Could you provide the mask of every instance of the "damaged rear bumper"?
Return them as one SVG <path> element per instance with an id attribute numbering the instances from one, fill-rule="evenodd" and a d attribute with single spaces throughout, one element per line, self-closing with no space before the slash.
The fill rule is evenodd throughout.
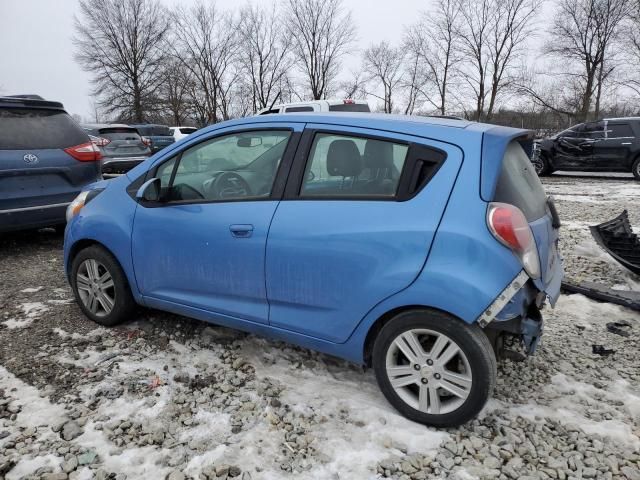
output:
<path id="1" fill-rule="evenodd" d="M 544 322 L 540 310 L 548 295 L 538 290 L 535 285 L 523 271 L 510 283 L 494 302 L 478 319 L 478 324 L 485 329 L 488 336 L 494 340 L 496 345 L 498 339 L 506 334 L 520 338 L 526 354 L 534 354 L 544 329 Z"/>

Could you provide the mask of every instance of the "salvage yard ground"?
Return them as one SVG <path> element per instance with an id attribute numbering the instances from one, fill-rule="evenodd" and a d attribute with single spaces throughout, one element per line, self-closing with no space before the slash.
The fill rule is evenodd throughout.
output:
<path id="1" fill-rule="evenodd" d="M 75 304 L 62 272 L 62 237 L 51 231 L 10 234 L 0 238 L 0 479 L 186 479 L 362 479 L 387 477 L 405 480 L 435 478 L 561 479 L 580 478 L 640 480 L 640 314 L 620 307 L 592 301 L 580 295 L 562 296 L 555 310 L 545 308 L 546 330 L 538 354 L 522 363 L 501 361 L 496 391 L 480 418 L 461 428 L 439 431 L 409 422 L 394 411 L 380 394 L 371 371 L 315 352 L 155 311 L 140 311 L 136 319 L 115 329 L 103 329 L 87 321 Z M 556 176 L 544 181 L 548 193 L 554 195 L 564 224 L 560 244 L 569 278 L 600 282 L 617 289 L 640 290 L 640 281 L 603 252 L 591 237 L 587 227 L 611 219 L 627 208 L 632 225 L 640 232 L 640 184 L 629 179 Z M 633 326 L 629 338 L 609 333 L 604 325 L 614 320 L 628 320 Z M 603 357 L 592 354 L 593 343 L 615 350 L 615 354 Z"/>

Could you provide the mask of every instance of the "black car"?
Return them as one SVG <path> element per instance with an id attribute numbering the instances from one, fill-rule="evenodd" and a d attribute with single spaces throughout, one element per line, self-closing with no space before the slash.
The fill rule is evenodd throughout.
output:
<path id="1" fill-rule="evenodd" d="M 636 179 L 640 180 L 640 117 L 614 118 L 579 124 L 552 137 L 541 141 L 538 145 L 538 152 L 533 156 L 532 161 L 538 174 L 543 175 L 552 173 L 557 170 L 568 171 L 599 172 L 632 172 Z"/>
<path id="2" fill-rule="evenodd" d="M 101 153 L 87 135 L 65 110 L 61 103 L 45 100 L 36 95 L 0 97 L 0 232 L 50 226 L 61 228 L 65 225 L 65 212 L 68 206 L 85 186 L 101 179 L 100 170 Z"/>

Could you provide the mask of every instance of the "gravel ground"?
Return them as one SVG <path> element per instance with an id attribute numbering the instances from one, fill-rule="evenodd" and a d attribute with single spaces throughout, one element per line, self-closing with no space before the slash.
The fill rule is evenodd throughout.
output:
<path id="1" fill-rule="evenodd" d="M 545 309 L 546 331 L 538 353 L 524 362 L 501 361 L 496 393 L 479 418 L 461 428 L 439 431 L 411 423 L 395 413 L 379 393 L 371 371 L 311 351 L 155 311 L 141 311 L 130 323 L 113 329 L 98 328 L 82 316 L 62 275 L 62 237 L 47 230 L 0 236 L 0 479 L 17 479 L 243 479 L 359 479 L 363 478 L 426 479 L 640 479 L 640 315 L 620 307 L 594 302 L 579 295 L 562 296 L 555 310 Z M 633 225 L 640 231 L 640 186 L 632 181 L 616 179 L 554 177 L 544 180 L 547 191 L 555 196 L 564 227 L 560 244 L 568 277 L 602 282 L 620 289 L 640 289 L 640 281 L 604 254 L 590 237 L 587 226 L 608 220 L 628 208 Z M 623 337 L 606 332 L 605 324 L 613 319 L 632 322 L 632 336 Z M 616 350 L 613 355 L 603 357 L 591 354 L 592 343 Z"/>

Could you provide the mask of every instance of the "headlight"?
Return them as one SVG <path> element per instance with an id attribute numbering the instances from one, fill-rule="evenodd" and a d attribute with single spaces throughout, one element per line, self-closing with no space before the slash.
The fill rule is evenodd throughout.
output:
<path id="1" fill-rule="evenodd" d="M 71 221 L 71 219 L 79 213 L 82 208 L 100 193 L 105 189 L 94 189 L 81 192 L 69 205 L 66 210 L 66 219 L 67 223 Z"/>

